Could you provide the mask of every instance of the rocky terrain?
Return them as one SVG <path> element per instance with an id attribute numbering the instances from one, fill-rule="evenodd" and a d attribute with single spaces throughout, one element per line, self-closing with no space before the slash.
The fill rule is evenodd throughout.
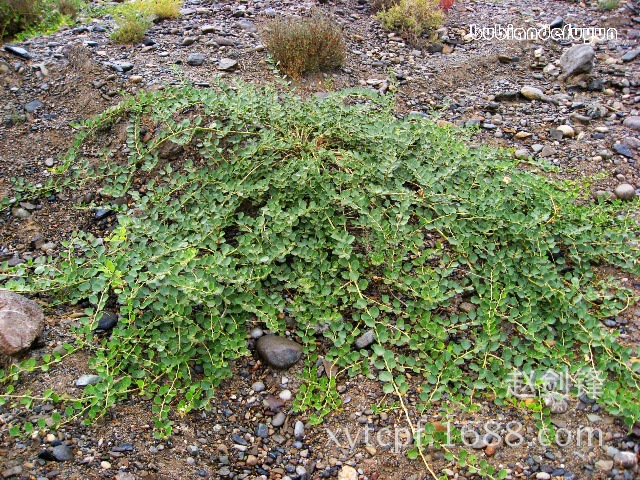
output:
<path id="1" fill-rule="evenodd" d="M 459 2 L 450 10 L 437 42 L 417 47 L 382 29 L 365 0 L 335 0 L 319 6 L 343 24 L 348 48 L 346 64 L 334 73 L 312 75 L 293 85 L 303 97 L 360 85 L 397 95 L 399 113 L 420 112 L 445 123 L 466 127 L 471 142 L 503 146 L 538 170 L 544 161 L 558 167 L 547 174 L 583 183 L 586 196 L 637 200 L 640 182 L 640 3 L 628 1 L 612 12 L 601 12 L 596 5 L 561 0 L 544 2 L 518 0 Z M 11 438 L 6 427 L 21 412 L 0 408 L 0 477 L 14 479 L 97 478 L 134 479 L 239 478 L 274 479 L 337 478 L 344 479 L 429 479 L 420 460 L 409 460 L 404 453 L 411 434 L 404 414 L 382 391 L 378 384 L 363 378 L 338 377 L 338 389 L 344 406 L 318 426 L 309 425 L 308 416 L 292 413 L 291 406 L 300 384 L 300 365 L 278 364 L 299 356 L 295 347 L 256 328 L 246 338 L 253 355 L 233 365 L 233 378 L 220 388 L 213 410 L 175 418 L 174 437 L 165 441 L 153 440 L 150 401 L 134 397 L 91 427 L 78 421 L 55 431 L 36 432 L 29 438 Z M 134 93 L 187 82 L 205 88 L 221 76 L 258 83 L 280 81 L 261 42 L 260 27 L 268 17 L 306 13 L 316 3 L 277 0 L 213 3 L 202 0 L 186 0 L 180 18 L 155 24 L 141 45 L 116 45 L 108 39 L 114 23 L 108 16 L 44 37 L 5 46 L 0 55 L 0 197 L 23 196 L 0 214 L 0 261 L 12 265 L 61 252 L 61 242 L 77 229 L 102 233 L 113 225 L 114 216 L 87 207 L 100 193 L 89 189 L 72 198 L 61 194 L 31 200 L 28 185 L 46 185 L 51 170 L 72 142 L 73 122 L 90 117 Z M 631 431 L 586 396 L 567 403 L 552 416 L 553 424 L 575 434 L 567 445 L 544 445 L 538 440 L 534 416 L 486 402 L 480 412 L 430 412 L 429 421 L 453 420 L 456 426 L 477 425 L 480 433 L 486 421 L 496 421 L 501 443 L 482 437 L 468 448 L 497 467 L 508 469 L 508 478 L 637 479 L 640 428 Z M 577 41 L 519 41 L 470 38 L 471 25 L 615 27 L 618 38 L 588 43 Z M 86 353 L 75 353 L 53 370 L 28 377 L 26 387 L 37 393 L 49 387 L 72 395 L 92 380 Z M 44 332 L 30 355 L 42 356 L 68 341 L 79 311 L 59 309 L 47 313 Z M 606 326 L 620 331 L 620 342 L 640 346 L 640 306 L 632 306 Z M 474 478 L 466 469 L 452 465 L 435 448 L 427 458 L 438 473 L 454 479 Z M 575 433 L 589 426 L 597 430 L 596 446 L 578 442 Z M 509 422 L 519 422 L 522 442 L 508 446 Z M 31 419 L 50 421 L 51 404 L 35 407 Z M 640 289 L 639 279 L 625 278 L 625 287 Z M 407 395 L 409 406 L 418 401 L 416 390 Z M 412 410 L 414 422 L 421 416 Z"/>

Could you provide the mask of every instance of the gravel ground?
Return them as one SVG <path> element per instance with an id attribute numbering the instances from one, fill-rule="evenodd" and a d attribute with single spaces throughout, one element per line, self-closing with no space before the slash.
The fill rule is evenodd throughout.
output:
<path id="1" fill-rule="evenodd" d="M 640 58 L 640 6 L 632 1 L 611 12 L 601 13 L 595 5 L 562 1 L 534 2 L 526 0 L 460 2 L 451 10 L 437 42 L 420 48 L 382 30 L 365 1 L 343 0 L 320 6 L 344 25 L 348 48 L 346 65 L 334 73 L 309 76 L 293 86 L 304 96 L 360 85 L 387 91 L 392 77 L 396 77 L 399 114 L 417 111 L 459 126 L 475 126 L 471 140 L 512 148 L 517 156 L 546 159 L 557 166 L 556 178 L 584 180 L 589 193 L 604 196 L 637 195 L 640 187 L 640 123 Z M 344 408 L 330 415 L 322 426 L 310 426 L 306 416 L 293 414 L 289 397 L 298 391 L 300 366 L 278 374 L 253 355 L 235 363 L 231 380 L 219 390 L 213 410 L 175 418 L 175 434 L 170 441 L 153 440 L 149 401 L 135 397 L 89 428 L 77 421 L 55 432 L 43 431 L 28 439 L 11 439 L 6 426 L 25 412 L 0 408 L 0 476 L 13 479 L 96 478 L 134 479 L 243 478 L 428 479 L 420 462 L 408 460 L 403 449 L 409 435 L 404 412 L 368 379 L 339 377 L 338 386 Z M 70 122 L 86 118 L 121 100 L 125 94 L 185 82 L 206 87 L 220 74 L 260 84 L 277 80 L 259 36 L 259 28 L 268 17 L 304 13 L 314 6 L 312 2 L 250 1 L 214 4 L 196 0 L 186 0 L 181 17 L 153 26 L 143 44 L 122 46 L 108 40 L 114 23 L 108 17 L 17 45 L 27 50 L 28 60 L 8 51 L 0 52 L 0 196 L 13 197 L 12 177 L 24 177 L 33 183 L 43 183 L 73 138 Z M 424 416 L 460 427 L 471 424 L 482 433 L 486 421 L 496 421 L 498 435 L 506 441 L 509 422 L 521 423 L 522 442 L 515 446 L 475 444 L 476 453 L 493 465 L 509 469 L 509 478 L 640 479 L 637 466 L 640 429 L 630 436 L 619 420 L 602 413 L 597 405 L 586 397 L 566 403 L 566 411 L 552 415 L 554 425 L 574 433 L 589 426 L 600 431 L 601 445 L 541 445 L 536 436 L 535 419 L 522 410 L 499 407 L 487 401 L 477 413 L 429 411 Z M 96 198 L 97 189 L 88 189 L 69 199 L 63 195 L 23 202 L 0 214 L 0 261 L 18 262 L 59 251 L 61 241 L 77 230 L 105 231 L 114 217 L 96 221 L 94 213 L 76 206 Z M 470 24 L 548 25 L 559 18 L 576 26 L 606 26 L 618 29 L 618 39 L 596 44 L 593 71 L 561 82 L 561 55 L 572 45 L 561 42 L 526 42 L 468 39 Z M 79 352 L 51 371 L 26 378 L 23 387 L 37 393 L 49 388 L 72 395 L 78 391 L 73 382 L 89 371 L 87 353 Z M 68 340 L 75 319 L 73 310 L 48 311 L 44 342 L 30 354 L 38 358 Z M 640 306 L 635 305 L 608 326 L 620 330 L 622 343 L 640 345 Z M 474 478 L 464 470 L 448 463 L 438 449 L 428 453 L 435 471 L 450 478 Z M 412 422 L 419 422 L 417 381 L 405 399 Z M 52 405 L 41 405 L 29 412 L 28 419 L 49 418 Z M 638 278 L 625 278 L 623 283 L 638 290 Z M 238 63 L 230 71 L 220 71 L 229 59 Z M 252 351 L 256 340 L 246 336 Z"/>

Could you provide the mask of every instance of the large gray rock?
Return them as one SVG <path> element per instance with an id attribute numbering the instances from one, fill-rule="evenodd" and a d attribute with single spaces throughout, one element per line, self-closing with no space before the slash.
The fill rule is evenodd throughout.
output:
<path id="1" fill-rule="evenodd" d="M 624 126 L 633 130 L 640 131 L 640 116 L 629 116 L 624 120 L 623 124 Z"/>
<path id="2" fill-rule="evenodd" d="M 302 347 L 295 342 L 286 338 L 275 335 L 267 335 L 258 339 L 256 346 L 258 354 L 270 367 L 281 370 L 290 368 L 301 358 L 302 352 Z"/>
<path id="3" fill-rule="evenodd" d="M 593 68 L 595 56 L 595 52 L 592 46 L 588 44 L 578 44 L 571 47 L 564 52 L 560 58 L 559 64 L 562 69 L 562 78 L 564 79 L 577 74 L 590 72 Z"/>
<path id="4" fill-rule="evenodd" d="M 0 290 L 0 352 L 9 355 L 15 355 L 29 348 L 37 337 L 41 334 L 44 327 L 44 315 L 40 306 L 35 302 L 21 295 L 12 292 Z"/>

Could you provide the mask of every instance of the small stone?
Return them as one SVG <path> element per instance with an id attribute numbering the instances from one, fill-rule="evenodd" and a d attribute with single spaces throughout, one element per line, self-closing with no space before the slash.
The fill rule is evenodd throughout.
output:
<path id="1" fill-rule="evenodd" d="M 600 460 L 595 463 L 595 465 L 597 470 L 603 471 L 607 472 L 612 470 L 614 464 L 613 460 Z"/>
<path id="2" fill-rule="evenodd" d="M 302 421 L 298 420 L 295 424 L 294 429 L 294 437 L 298 440 L 303 440 L 304 436 L 304 424 Z"/>
<path id="3" fill-rule="evenodd" d="M 560 29 L 565 25 L 563 18 L 558 16 L 548 25 L 551 30 Z"/>
<path id="4" fill-rule="evenodd" d="M 100 332 L 104 332 L 112 330 L 116 325 L 118 321 L 118 316 L 115 312 L 107 311 L 103 311 L 100 319 L 98 322 L 97 327 L 95 331 Z"/>
<path id="5" fill-rule="evenodd" d="M 549 473 L 543 472 L 538 472 L 536 475 L 536 479 L 539 480 L 549 480 L 551 479 L 551 475 Z"/>
<path id="6" fill-rule="evenodd" d="M 18 354 L 28 349 L 41 334 L 44 327 L 44 315 L 41 308 L 36 302 L 16 293 L 8 291 L 0 291 L 0 352 L 9 356 Z"/>
<path id="7" fill-rule="evenodd" d="M 498 449 L 498 444 L 496 443 L 492 443 L 485 448 L 485 453 L 487 457 L 493 457 L 497 451 Z"/>
<path id="8" fill-rule="evenodd" d="M 374 343 L 375 337 L 375 333 L 373 329 L 370 329 L 365 332 L 359 337 L 355 340 L 354 345 L 357 349 L 363 349 L 368 347 Z"/>
<path id="9" fill-rule="evenodd" d="M 520 92 L 522 96 L 530 100 L 540 100 L 545 97 L 544 92 L 538 88 L 529 86 L 524 86 Z"/>
<path id="10" fill-rule="evenodd" d="M 204 35 L 205 34 L 215 33 L 217 31 L 217 27 L 213 25 L 205 25 L 201 27 L 201 30 Z"/>
<path id="11" fill-rule="evenodd" d="M 300 360 L 302 353 L 302 347 L 295 342 L 286 338 L 275 335 L 267 335 L 258 339 L 256 346 L 257 351 L 260 356 L 270 367 L 281 370 L 289 368 Z"/>
<path id="12" fill-rule="evenodd" d="M 620 143 L 615 143 L 617 144 L 614 144 L 613 148 L 618 154 L 623 156 L 627 158 L 633 159 L 634 156 L 630 149 L 624 144 Z"/>
<path id="13" fill-rule="evenodd" d="M 564 137 L 573 137 L 575 136 L 575 132 L 573 128 L 571 126 L 567 125 L 560 125 L 562 126 L 558 126 L 556 130 L 557 130 L 561 131 Z"/>
<path id="14" fill-rule="evenodd" d="M 258 459 L 256 456 L 252 455 L 248 455 L 246 459 L 246 462 L 247 466 L 254 466 L 258 464 Z"/>
<path id="15" fill-rule="evenodd" d="M 292 396 L 292 394 L 290 390 L 284 390 L 279 394 L 279 398 L 286 402 L 287 401 L 291 400 Z"/>
<path id="16" fill-rule="evenodd" d="M 268 436 L 268 429 L 267 425 L 260 423 L 256 428 L 256 436 L 263 438 L 267 438 Z"/>
<path id="17" fill-rule="evenodd" d="M 17 465 L 2 472 L 2 477 L 6 479 L 11 477 L 20 475 L 24 472 L 22 466 Z"/>
<path id="18" fill-rule="evenodd" d="M 227 58 L 224 58 L 219 61 L 217 68 L 221 71 L 229 71 L 233 70 L 238 67 L 238 62 L 235 60 Z"/>
<path id="19" fill-rule="evenodd" d="M 196 37 L 186 37 L 182 40 L 181 45 L 184 46 L 189 46 L 195 43 L 197 39 Z"/>
<path id="20" fill-rule="evenodd" d="M 622 183 L 615 188 L 614 193 L 616 197 L 622 200 L 632 200 L 636 196 L 635 189 L 631 184 L 626 183 Z"/>
<path id="21" fill-rule="evenodd" d="M 191 54 L 187 59 L 187 64 L 191 66 L 201 66 L 205 61 L 205 57 L 201 54 L 196 54 Z"/>
<path id="22" fill-rule="evenodd" d="M 24 219 L 29 218 L 30 214 L 26 209 L 18 207 L 11 209 L 11 211 L 13 216 L 20 219 Z"/>
<path id="23" fill-rule="evenodd" d="M 623 123 L 624 126 L 633 130 L 640 131 L 640 116 L 630 116 L 625 119 Z"/>
<path id="24" fill-rule="evenodd" d="M 282 412 L 278 412 L 273 418 L 271 423 L 273 427 L 279 427 L 283 425 L 286 419 L 286 415 Z"/>
<path id="25" fill-rule="evenodd" d="M 635 468 L 638 464 L 638 458 L 635 453 L 631 452 L 618 452 L 614 457 L 614 462 L 622 467 L 622 468 L 630 470 Z"/>
<path id="26" fill-rule="evenodd" d="M 338 480 L 358 480 L 358 474 L 356 470 L 352 467 L 347 465 L 344 465 L 341 469 L 338 475 Z"/>
<path id="27" fill-rule="evenodd" d="M 13 45 L 4 45 L 4 50 L 9 53 L 11 53 L 20 57 L 27 60 L 31 58 L 32 57 L 30 53 L 25 49 L 24 48 Z"/>
<path id="28" fill-rule="evenodd" d="M 63 462 L 73 460 L 74 458 L 73 452 L 71 450 L 67 445 L 64 444 L 53 447 L 52 452 L 54 457 L 56 461 Z"/>
<path id="29" fill-rule="evenodd" d="M 111 68 L 117 71 L 118 72 L 127 72 L 133 69 L 134 67 L 133 63 L 127 62 L 115 62 L 111 64 Z"/>
<path id="30" fill-rule="evenodd" d="M 85 374 L 87 375 L 83 375 L 76 380 L 74 384 L 77 387 L 84 387 L 90 385 L 94 385 L 100 382 L 101 381 L 101 377 L 97 375 Z"/>
<path id="31" fill-rule="evenodd" d="M 582 73 L 588 73 L 593 69 L 595 57 L 595 51 L 591 45 L 587 44 L 576 44 L 565 51 L 559 59 L 559 65 L 563 72 L 562 78 L 565 79 L 571 76 Z"/>
<path id="32" fill-rule="evenodd" d="M 630 62 L 636 59 L 640 54 L 640 49 L 636 49 L 626 52 L 620 59 L 624 62 Z"/>
<path id="33" fill-rule="evenodd" d="M 250 332 L 250 337 L 253 339 L 257 339 L 263 336 L 264 335 L 264 331 L 260 328 L 256 327 L 257 328 L 253 328 Z"/>
<path id="34" fill-rule="evenodd" d="M 111 463 L 107 461 L 102 461 L 100 464 L 101 468 L 105 470 L 111 468 Z"/>
<path id="35" fill-rule="evenodd" d="M 25 111 L 29 113 L 33 113 L 38 109 L 44 107 L 44 103 L 41 102 L 37 100 L 35 100 L 28 103 L 24 106 Z"/>
<path id="36" fill-rule="evenodd" d="M 548 146 L 544 146 L 539 155 L 541 157 L 549 157 L 554 155 L 557 153 L 555 148 Z"/>
<path id="37" fill-rule="evenodd" d="M 253 383 L 251 388 L 257 393 L 261 392 L 265 390 L 265 386 L 263 382 L 258 381 L 258 382 Z"/>
<path id="38" fill-rule="evenodd" d="M 136 84 L 141 83 L 143 79 L 144 78 L 140 75 L 132 75 L 129 80 L 131 83 Z"/>

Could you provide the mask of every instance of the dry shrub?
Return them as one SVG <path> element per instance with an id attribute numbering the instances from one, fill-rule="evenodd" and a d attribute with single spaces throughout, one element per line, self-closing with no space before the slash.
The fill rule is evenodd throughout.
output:
<path id="1" fill-rule="evenodd" d="M 325 15 L 316 12 L 308 17 L 296 17 L 281 19 L 276 19 L 269 22 L 263 32 L 263 36 L 267 48 L 283 72 L 295 79 L 299 79 L 304 73 L 332 69 L 341 65 L 345 57 L 345 49 L 341 27 Z"/>
<path id="2" fill-rule="evenodd" d="M 378 11 L 377 16 L 380 20 L 385 28 L 396 31 L 406 36 L 410 39 L 415 40 L 424 35 L 428 35 L 434 32 L 440 26 L 444 16 L 443 10 L 439 6 L 440 0 L 401 0 L 389 9 Z"/>

